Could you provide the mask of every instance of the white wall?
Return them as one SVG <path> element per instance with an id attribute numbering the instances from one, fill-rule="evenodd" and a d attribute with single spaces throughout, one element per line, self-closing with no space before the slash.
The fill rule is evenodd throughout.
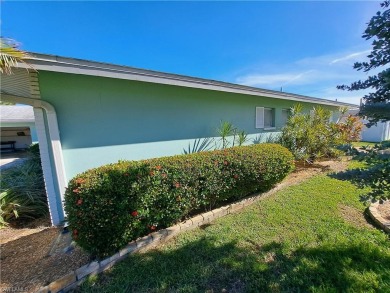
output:
<path id="1" fill-rule="evenodd" d="M 380 142 L 384 140 L 389 140 L 390 138 L 390 122 L 386 122 L 382 123 L 377 123 L 377 125 L 376 126 L 372 126 L 369 128 L 365 126 L 364 127 L 362 133 L 362 141 L 375 142 Z M 369 121 L 363 120 L 363 123 L 367 123 Z"/>

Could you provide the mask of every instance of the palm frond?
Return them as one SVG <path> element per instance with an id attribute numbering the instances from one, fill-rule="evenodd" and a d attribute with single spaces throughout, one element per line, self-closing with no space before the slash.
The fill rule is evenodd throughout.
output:
<path id="1" fill-rule="evenodd" d="M 15 40 L 4 38 L 0 38 L 0 72 L 8 75 L 12 74 L 12 68 L 16 66 L 18 63 L 22 63 L 27 64 L 24 60 L 25 59 L 30 57 L 31 56 L 27 53 L 19 49 L 18 50 L 19 44 L 14 41 Z"/>
<path id="2" fill-rule="evenodd" d="M 212 149 L 212 145 L 210 145 L 214 142 L 214 138 L 208 138 L 200 138 L 195 140 L 192 146 L 189 143 L 188 150 L 184 149 L 183 148 L 183 153 L 185 154 L 198 153 L 196 152 L 208 151 Z"/>

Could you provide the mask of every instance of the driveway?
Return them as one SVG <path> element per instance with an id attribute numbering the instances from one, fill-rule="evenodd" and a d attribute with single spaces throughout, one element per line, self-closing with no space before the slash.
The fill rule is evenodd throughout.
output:
<path id="1" fill-rule="evenodd" d="M 28 155 L 26 151 L 17 151 L 15 152 L 4 152 L 0 154 L 0 170 L 5 170 L 9 168 L 20 164 L 24 162 L 26 159 Z"/>

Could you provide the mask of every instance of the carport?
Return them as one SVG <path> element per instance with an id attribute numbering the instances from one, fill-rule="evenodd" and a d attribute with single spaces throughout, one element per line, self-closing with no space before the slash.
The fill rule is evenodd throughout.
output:
<path id="1" fill-rule="evenodd" d="M 38 138 L 36 132 L 33 107 L 29 106 L 15 105 L 0 105 L 0 120 L 1 142 L 1 149 L 2 153 L 9 151 L 22 150 L 27 148 L 33 143 L 38 143 Z"/>
<path id="2" fill-rule="evenodd" d="M 26 121 L 17 121 L 12 113 L 9 113 L 15 120 L 9 119 L 4 130 L 8 131 L 9 137 L 2 137 L 2 141 L 9 142 L 15 141 L 15 149 L 27 145 L 31 142 L 38 142 L 40 146 L 40 153 L 51 220 L 53 225 L 60 225 L 64 218 L 63 205 L 63 199 L 66 183 L 66 179 L 64 166 L 56 112 L 53 106 L 47 102 L 41 100 L 38 77 L 38 73 L 34 70 L 23 68 L 14 68 L 12 75 L 1 74 L 1 89 L 0 100 L 16 104 L 28 105 L 30 110 L 25 110 L 30 118 L 30 124 L 26 126 Z M 23 106 L 16 106 L 20 108 L 15 111 L 25 111 L 19 109 Z"/>

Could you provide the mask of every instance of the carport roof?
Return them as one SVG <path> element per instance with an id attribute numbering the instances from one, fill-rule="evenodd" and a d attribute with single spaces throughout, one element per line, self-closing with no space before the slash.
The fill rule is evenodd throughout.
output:
<path id="1" fill-rule="evenodd" d="M 1 105 L 0 108 L 0 123 L 9 122 L 34 122 L 34 115 L 33 108 L 30 106 L 8 105 Z"/>

